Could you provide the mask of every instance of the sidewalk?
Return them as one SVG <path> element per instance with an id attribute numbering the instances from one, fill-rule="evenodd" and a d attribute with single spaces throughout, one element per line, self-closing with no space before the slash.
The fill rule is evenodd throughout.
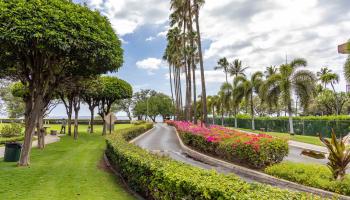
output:
<path id="1" fill-rule="evenodd" d="M 56 142 L 60 141 L 60 137 L 56 136 L 48 135 L 45 138 L 45 144 L 55 143 Z M 5 149 L 4 145 L 3 147 L 0 147 L 0 158 L 4 157 Z M 32 142 L 32 147 L 37 147 L 38 145 L 38 144 L 37 140 L 36 140 Z"/>

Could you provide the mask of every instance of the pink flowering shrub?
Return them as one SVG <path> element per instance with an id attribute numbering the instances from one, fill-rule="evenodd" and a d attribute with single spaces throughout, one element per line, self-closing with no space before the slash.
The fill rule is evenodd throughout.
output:
<path id="1" fill-rule="evenodd" d="M 288 153 L 288 146 L 287 141 L 264 134 L 249 134 L 215 125 L 208 127 L 202 127 L 198 125 L 195 125 L 189 122 L 179 121 L 166 121 L 167 124 L 175 127 L 179 133 L 184 143 L 200 151 L 229 161 L 236 162 L 255 168 L 262 168 L 272 164 L 281 162 Z"/>

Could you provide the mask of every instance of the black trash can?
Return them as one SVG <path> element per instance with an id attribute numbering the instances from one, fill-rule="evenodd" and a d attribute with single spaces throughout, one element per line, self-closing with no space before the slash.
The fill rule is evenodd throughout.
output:
<path id="1" fill-rule="evenodd" d="M 5 150 L 4 161 L 7 162 L 15 162 L 19 161 L 20 156 L 22 147 L 22 144 L 20 143 L 6 143 L 5 146 Z"/>

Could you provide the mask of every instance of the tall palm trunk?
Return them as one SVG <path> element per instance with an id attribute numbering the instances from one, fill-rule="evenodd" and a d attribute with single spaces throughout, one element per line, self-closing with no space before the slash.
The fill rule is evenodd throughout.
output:
<path id="1" fill-rule="evenodd" d="M 213 105 L 212 107 L 212 111 L 213 115 L 212 124 L 215 125 L 215 109 Z"/>
<path id="2" fill-rule="evenodd" d="M 201 76 L 202 94 L 202 108 L 203 120 L 206 125 L 207 123 L 207 110 L 206 91 L 205 78 L 204 71 L 204 67 L 202 51 L 201 38 L 199 23 L 199 6 L 197 2 L 197 0 L 194 0 L 194 3 L 196 7 L 195 16 L 196 27 L 197 37 L 197 42 L 199 55 L 200 67 Z"/>
<path id="3" fill-rule="evenodd" d="M 291 101 L 289 101 L 288 106 L 289 123 L 289 133 L 292 135 L 294 135 L 293 118 L 292 113 L 292 106 Z"/>
<path id="4" fill-rule="evenodd" d="M 197 117 L 196 98 L 196 82 L 195 69 L 194 52 L 193 54 L 194 48 L 194 39 L 193 35 L 192 10 L 191 0 L 188 0 L 188 5 L 189 21 L 188 26 L 189 24 L 188 30 L 190 34 L 190 41 L 191 51 L 190 58 L 192 71 L 193 91 L 193 120 L 194 124 L 197 124 Z"/>
<path id="5" fill-rule="evenodd" d="M 252 122 L 252 130 L 255 130 L 255 119 L 254 114 L 255 116 L 254 112 L 253 97 L 253 93 L 251 93 L 250 98 L 251 104 L 251 108 Z"/>
<path id="6" fill-rule="evenodd" d="M 235 120 L 234 118 L 235 122 L 235 128 L 238 128 L 238 124 L 237 119 L 238 108 L 235 108 L 235 118 L 234 116 Z"/>
<path id="7" fill-rule="evenodd" d="M 171 95 L 173 104 L 174 104 L 174 95 L 173 91 L 172 76 L 172 69 L 170 68 L 172 68 L 170 64 L 169 67 L 169 78 L 171 91 Z"/>
<path id="8" fill-rule="evenodd" d="M 193 62 L 192 65 L 193 67 L 192 68 L 193 84 L 193 120 L 194 124 L 197 124 L 197 104 L 196 100 L 197 102 L 196 85 L 196 81 L 195 68 L 194 61 L 191 62 Z"/>

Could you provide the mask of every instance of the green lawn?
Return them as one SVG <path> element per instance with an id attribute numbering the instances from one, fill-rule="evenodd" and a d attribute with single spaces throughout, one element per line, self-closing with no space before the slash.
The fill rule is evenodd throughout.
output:
<path id="1" fill-rule="evenodd" d="M 288 133 L 270 132 L 262 132 L 265 134 L 270 135 L 276 137 L 284 138 L 288 140 L 292 140 L 294 141 L 306 143 L 320 146 L 324 146 L 323 144 L 318 137 L 313 136 L 309 136 L 297 135 L 292 136 Z M 248 129 L 238 128 L 239 130 L 243 130 L 256 133 L 263 133 L 260 131 Z"/>
<path id="2" fill-rule="evenodd" d="M 126 200 L 135 198 L 126 191 L 116 176 L 105 169 L 102 164 L 102 157 L 105 146 L 105 140 L 98 132 L 92 135 L 84 133 L 80 134 L 78 141 L 74 141 L 71 137 L 66 136 L 62 138 L 60 142 L 48 145 L 44 151 L 33 149 L 31 156 L 31 166 L 19 168 L 15 163 L 10 163 L 0 162 L 0 199 L 21 199 L 25 200 L 56 199 L 87 199 L 91 200 L 114 199 Z M 118 128 L 124 128 L 131 125 L 119 125 Z M 87 132 L 82 125 L 80 132 Z"/>

